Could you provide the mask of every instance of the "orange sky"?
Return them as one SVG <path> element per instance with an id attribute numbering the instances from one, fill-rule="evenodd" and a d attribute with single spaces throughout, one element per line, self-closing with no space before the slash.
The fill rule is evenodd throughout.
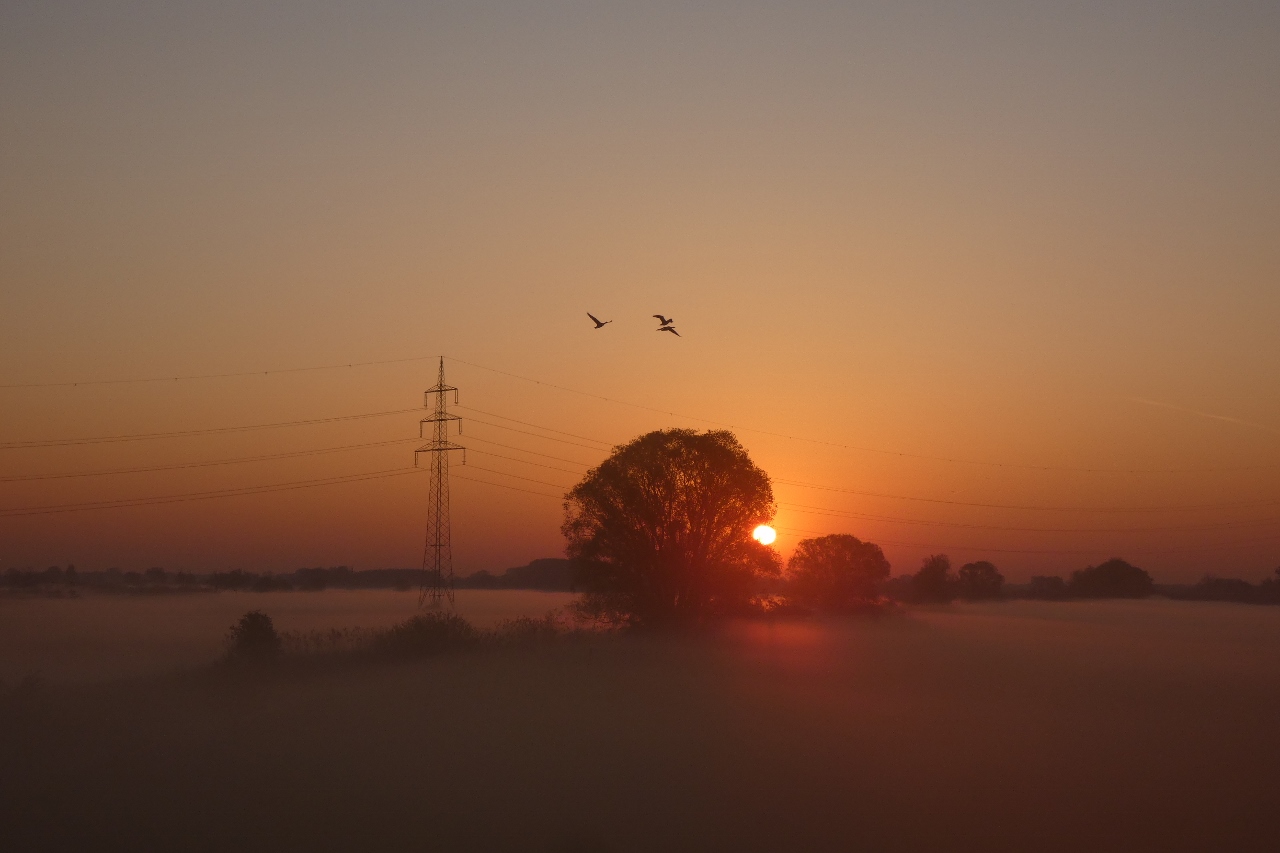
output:
<path id="1" fill-rule="evenodd" d="M 1265 4 L 1088 4 L 1030 9 L 1024 4 L 701 4 L 612 9 L 586 4 L 394 4 L 225 4 L 200 11 L 159 4 L 6 4 L 0 28 L 0 385 L 232 372 L 447 355 L 450 382 L 461 387 L 468 464 L 453 485 L 455 565 L 463 573 L 560 553 L 558 494 L 613 444 L 655 427 L 729 425 L 776 481 L 783 554 L 807 533 L 849 532 L 884 544 L 896 573 L 913 571 L 928 552 L 992 559 L 1014 581 L 1124 555 L 1162 580 L 1193 580 L 1209 572 L 1257 579 L 1280 563 L 1280 342 L 1279 158 L 1280 13 Z M 425 522 L 425 477 L 399 476 L 265 494 L 121 509 L 0 517 L 0 566 L 287 570 L 305 565 L 416 566 Z M 11 479 L 242 458 L 413 438 L 417 413 L 286 428 L 0 452 L 0 510 L 191 493 L 387 471 L 410 463 L 414 441 L 275 460 L 92 477 Z M 321 371 L 146 384 L 0 389 L 0 444 L 283 422 L 414 408 L 435 376 L 432 361 Z M 472 364 L 664 411 L 672 416 L 538 385 Z M 652 313 L 674 316 L 683 338 L 654 334 Z M 592 331 L 586 310 L 615 323 Z"/>

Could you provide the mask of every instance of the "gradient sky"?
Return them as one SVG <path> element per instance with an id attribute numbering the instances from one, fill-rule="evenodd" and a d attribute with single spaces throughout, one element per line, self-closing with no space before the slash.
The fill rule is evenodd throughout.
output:
<path id="1" fill-rule="evenodd" d="M 1208 572 L 1258 579 L 1280 563 L 1280 8 L 1273 3 L 487 3 L 5 3 L 0 10 L 0 385 L 224 373 L 444 355 L 461 396 L 468 466 L 453 484 L 455 567 L 463 574 L 562 552 L 557 499 L 608 446 L 657 427 L 732 424 L 756 461 L 775 478 L 783 554 L 810 533 L 847 532 L 882 543 L 898 575 L 940 550 L 958 562 L 989 557 L 1015 582 L 1124 555 L 1165 581 L 1194 580 Z M 0 566 L 287 570 L 309 565 L 408 566 L 421 560 L 427 479 L 398 476 L 311 488 L 141 507 L 0 517 Z M 412 463 L 413 440 L 358 450 L 170 471 L 13 481 L 14 477 L 151 467 L 413 439 L 417 413 L 324 424 L 138 441 L 0 451 L 0 510 L 173 495 L 392 470 Z M 426 360 L 334 370 L 156 383 L 0 389 L 0 444 L 294 421 L 419 407 L 436 365 Z M 668 412 L 647 410 L 553 389 L 472 364 Z M 683 338 L 655 334 L 652 313 L 674 316 Z M 584 312 L 615 321 L 597 333 Z"/>

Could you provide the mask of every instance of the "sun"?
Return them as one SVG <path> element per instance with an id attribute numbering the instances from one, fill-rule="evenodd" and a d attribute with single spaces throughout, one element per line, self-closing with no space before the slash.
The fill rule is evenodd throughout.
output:
<path id="1" fill-rule="evenodd" d="M 755 528 L 752 534 L 754 539 L 764 545 L 770 545 L 776 540 L 777 534 L 775 529 L 766 525 L 760 525 Z"/>

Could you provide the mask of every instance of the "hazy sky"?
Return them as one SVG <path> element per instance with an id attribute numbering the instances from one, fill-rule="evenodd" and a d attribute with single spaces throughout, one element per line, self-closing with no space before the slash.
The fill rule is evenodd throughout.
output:
<path id="1" fill-rule="evenodd" d="M 883 544 L 897 574 L 914 570 L 927 553 L 994 560 L 1014 581 L 1124 555 L 1163 580 L 1193 580 L 1207 572 L 1259 578 L 1280 562 L 1280 7 L 1273 3 L 466 3 L 5 3 L 0 10 L 0 385 L 250 371 L 442 355 L 461 394 L 468 465 L 453 484 L 455 566 L 463 573 L 561 553 L 559 495 L 613 444 L 658 427 L 728 424 L 776 481 L 783 554 L 809 533 L 850 532 Z M 0 565 L 193 569 L 417 565 L 425 522 L 426 478 L 397 476 L 213 500 L 0 518 Z M 412 464 L 413 441 L 283 459 L 90 477 L 11 479 L 255 457 L 414 438 L 418 413 L 323 424 L 76 446 L 0 449 L 0 510 L 174 495 L 387 471 Z M 432 361 L 326 371 L 132 385 L 0 389 L 0 443 L 230 427 L 412 409 L 436 376 Z M 668 412 L 634 408 L 523 381 L 472 364 Z M 653 313 L 674 316 L 683 337 L 654 334 Z M 594 332 L 585 311 L 615 322 Z"/>

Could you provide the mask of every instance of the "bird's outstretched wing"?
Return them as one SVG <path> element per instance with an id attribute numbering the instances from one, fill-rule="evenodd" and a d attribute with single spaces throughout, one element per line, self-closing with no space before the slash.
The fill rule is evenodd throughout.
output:
<path id="1" fill-rule="evenodd" d="M 588 317 L 595 323 L 597 327 L 598 327 L 604 324 L 590 312 L 587 312 Z"/>
<path id="2" fill-rule="evenodd" d="M 670 332 L 676 335 L 676 336 L 680 336 L 678 332 L 673 328 L 669 326 L 664 326 L 657 330 L 662 331 Z"/>
<path id="3" fill-rule="evenodd" d="M 663 315 L 651 315 L 656 319 L 660 320 L 660 325 L 665 326 L 671 324 L 673 321 L 664 317 Z"/>

